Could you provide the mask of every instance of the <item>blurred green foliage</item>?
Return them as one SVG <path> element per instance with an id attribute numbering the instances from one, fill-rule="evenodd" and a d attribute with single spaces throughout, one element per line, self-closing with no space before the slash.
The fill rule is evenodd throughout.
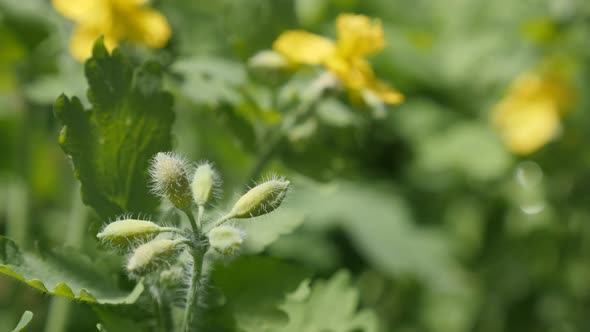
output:
<path id="1" fill-rule="evenodd" d="M 471 331 L 573 332 L 590 330 L 590 153 L 583 148 L 590 138 L 589 90 L 590 77 L 590 2 L 583 0 L 448 0 L 288 0 L 151 1 L 169 19 L 174 35 L 166 47 L 157 51 L 123 42 L 119 51 L 128 57 L 123 64 L 104 54 L 107 65 L 114 65 L 112 84 L 121 84 L 120 99 L 100 95 L 90 61 L 86 66 L 90 93 L 82 65 L 71 57 L 67 45 L 73 24 L 55 12 L 48 0 L 0 1 L 0 232 L 15 241 L 2 240 L 0 263 L 10 265 L 18 245 L 32 260 L 49 253 L 50 248 L 74 247 L 126 295 L 135 287 L 121 272 L 121 260 L 100 250 L 93 234 L 105 222 L 123 212 L 154 213 L 157 202 L 147 191 L 145 169 L 150 154 L 173 147 L 195 160 L 210 159 L 224 175 L 224 189 L 245 187 L 277 128 L 302 105 L 320 71 L 305 67 L 294 73 L 259 73 L 247 65 L 249 57 L 268 48 L 282 31 L 299 28 L 334 38 L 334 21 L 339 13 L 352 12 L 380 18 L 387 38 L 387 48 L 370 60 L 378 77 L 405 93 L 404 104 L 387 108 L 381 118 L 377 109 L 352 105 L 345 95 L 329 91 L 313 106 L 314 112 L 277 141 L 263 172 L 287 174 L 295 187 L 278 215 L 244 227 L 261 235 L 246 241 L 246 253 L 262 253 L 262 257 L 244 257 L 215 271 L 211 284 L 226 290 L 223 307 L 214 298 L 223 297 L 212 290 L 208 324 L 216 331 L 336 331 L 466 332 Z M 536 68 L 548 59 L 572 67 L 576 98 L 571 111 L 562 118 L 560 135 L 536 153 L 523 157 L 512 155 L 489 123 L 490 110 L 518 75 Z M 74 301 L 62 326 L 54 329 L 51 317 L 61 315 L 48 298 L 4 276 L 0 280 L 0 331 L 14 329 L 25 309 L 34 312 L 29 331 L 94 331 L 100 321 L 106 331 L 149 330 L 149 324 L 136 324 L 151 309 L 95 306 Z M 119 128 L 122 122 L 97 115 L 104 102 L 147 125 L 135 131 Z M 77 147 L 62 143 L 72 160 L 58 147 L 62 124 L 78 129 Z M 125 146 L 123 150 L 98 149 L 100 132 L 130 134 L 108 146 Z M 58 121 L 51 112 L 55 101 L 63 93 L 60 101 L 82 112 L 85 120 L 68 118 L 57 107 Z M 102 169 L 119 167 L 126 186 L 112 186 Z M 88 184 L 110 194 L 104 201 L 88 197 Z M 160 99 L 161 87 L 173 96 L 174 125 L 169 104 Z M 150 136 L 158 136 L 153 147 L 140 146 Z M 57 284 L 59 274 L 48 271 L 50 283 Z M 69 290 L 92 287 L 78 283 Z M 93 209 L 81 205 L 81 196 Z"/>

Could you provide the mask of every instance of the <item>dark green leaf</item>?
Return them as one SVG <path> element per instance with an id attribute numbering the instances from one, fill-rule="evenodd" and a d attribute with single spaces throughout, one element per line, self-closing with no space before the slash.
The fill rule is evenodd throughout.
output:
<path id="1" fill-rule="evenodd" d="M 287 315 L 279 310 L 278 306 L 283 302 L 287 294 L 295 290 L 301 281 L 309 277 L 309 272 L 300 267 L 282 262 L 276 259 L 265 257 L 243 257 L 225 266 L 219 268 L 214 271 L 211 280 L 214 287 L 222 292 L 224 296 L 224 306 L 210 309 L 204 313 L 207 331 L 249 331 L 254 332 L 275 331 L 278 327 L 287 324 Z"/>
<path id="2" fill-rule="evenodd" d="M 70 250 L 61 252 L 51 252 L 43 253 L 43 257 L 29 253 L 21 252 L 17 245 L 11 240 L 5 237 L 0 237 L 0 273 L 14 278 L 25 283 L 34 288 L 46 293 L 92 303 L 109 304 L 127 304 L 134 303 L 143 291 L 143 284 L 139 283 L 131 293 L 120 290 L 115 285 L 114 281 L 87 258 L 79 255 L 76 251 Z"/>
<path id="3" fill-rule="evenodd" d="M 458 266 L 451 254 L 451 247 L 444 237 L 444 234 L 436 229 L 421 229 L 414 226 L 407 202 L 390 187 L 377 184 L 371 185 L 347 182 L 337 182 L 323 186 L 317 183 L 294 182 L 294 187 L 299 189 L 291 195 L 289 206 L 307 212 L 306 226 L 323 228 L 337 225 L 344 228 L 361 254 L 372 264 L 384 272 L 397 276 L 410 275 L 419 278 L 428 285 L 436 288 L 441 287 L 456 286 L 459 281 Z"/>
<path id="4" fill-rule="evenodd" d="M 165 151 L 171 149 L 171 137 L 170 132 L 174 117 L 172 110 L 172 97 L 161 89 L 161 69 L 158 63 L 148 62 L 136 70 L 123 55 L 116 50 L 110 56 L 99 39 L 93 50 L 93 57 L 86 62 L 86 74 L 89 84 L 88 98 L 92 106 L 91 110 L 85 110 L 77 97 L 69 98 L 63 95 L 57 99 L 54 109 L 56 115 L 64 125 L 60 138 L 60 143 L 64 151 L 72 158 L 76 176 L 82 184 L 82 194 L 84 202 L 94 208 L 103 219 L 112 218 L 124 212 L 137 213 L 153 213 L 158 205 L 158 200 L 149 193 L 147 168 L 151 157 L 159 151 Z"/>

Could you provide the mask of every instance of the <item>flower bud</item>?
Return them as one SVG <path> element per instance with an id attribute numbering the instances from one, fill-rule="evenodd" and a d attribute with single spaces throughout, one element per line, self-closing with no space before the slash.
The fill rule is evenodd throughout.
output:
<path id="1" fill-rule="evenodd" d="M 242 244 L 243 240 L 242 232 L 236 228 L 231 226 L 226 225 L 222 225 L 212 229 L 208 234 L 209 240 L 211 247 L 221 254 L 226 255 L 231 255 L 237 252 Z"/>
<path id="2" fill-rule="evenodd" d="M 123 245 L 137 241 L 144 241 L 164 231 L 168 231 L 168 228 L 161 227 L 154 223 L 149 221 L 130 219 L 126 219 L 113 222 L 104 227 L 101 232 L 96 235 L 98 239 L 104 242 L 108 242 L 115 245 Z"/>
<path id="3" fill-rule="evenodd" d="M 206 204 L 209 200 L 214 187 L 218 176 L 212 167 L 209 163 L 205 163 L 198 166 L 195 171 L 191 185 L 192 189 L 193 198 L 197 205 L 202 206 Z"/>
<path id="4" fill-rule="evenodd" d="M 136 248 L 130 257 L 127 263 L 126 268 L 129 273 L 135 275 L 142 275 L 156 269 L 163 261 L 176 253 L 178 246 L 183 244 L 184 240 L 158 239 L 146 243 Z"/>
<path id="5" fill-rule="evenodd" d="M 149 171 L 153 184 L 152 188 L 155 193 L 163 197 L 167 197 L 173 204 L 177 208 L 184 210 L 190 207 L 192 200 L 190 186 L 186 171 L 187 163 L 180 157 L 172 153 L 166 153 L 160 152 L 154 157 Z"/>
<path id="6" fill-rule="evenodd" d="M 260 216 L 271 212 L 279 207 L 287 193 L 290 182 L 285 180 L 278 179 L 274 179 L 262 183 L 259 185 L 251 189 L 238 200 L 228 214 L 229 218 L 247 218 Z"/>
<path id="7" fill-rule="evenodd" d="M 160 272 L 160 283 L 167 287 L 174 287 L 182 284 L 185 276 L 185 270 L 181 266 L 175 265 L 165 270 Z"/>
<path id="8" fill-rule="evenodd" d="M 253 56 L 248 60 L 248 66 L 254 69 L 273 70 L 284 70 L 292 68 L 293 64 L 286 58 L 281 54 L 275 51 L 271 50 L 264 50 L 259 52 Z"/>

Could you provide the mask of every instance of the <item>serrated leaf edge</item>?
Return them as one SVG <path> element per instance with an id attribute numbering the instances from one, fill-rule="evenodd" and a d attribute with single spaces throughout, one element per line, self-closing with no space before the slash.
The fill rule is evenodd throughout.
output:
<path id="1" fill-rule="evenodd" d="M 85 288 L 80 289 L 79 294 L 75 295 L 74 290 L 65 283 L 61 282 L 56 285 L 52 291 L 48 290 L 44 283 L 38 279 L 31 279 L 27 280 L 21 275 L 7 266 L 0 264 L 0 273 L 16 279 L 38 290 L 51 295 L 60 296 L 84 302 L 102 304 L 130 304 L 134 303 L 144 290 L 143 282 L 140 280 L 133 290 L 122 300 L 106 300 L 100 301 Z"/>

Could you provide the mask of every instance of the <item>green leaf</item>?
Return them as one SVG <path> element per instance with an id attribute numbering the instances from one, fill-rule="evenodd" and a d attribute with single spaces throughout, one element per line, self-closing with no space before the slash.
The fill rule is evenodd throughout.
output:
<path id="1" fill-rule="evenodd" d="M 122 332 L 131 331 L 138 332 L 151 331 L 154 323 L 153 316 L 151 313 L 141 306 L 133 306 L 111 305 L 103 306 L 93 306 L 93 310 L 99 318 L 100 324 L 97 324 L 98 331 L 105 332 Z"/>
<path id="2" fill-rule="evenodd" d="M 278 308 L 287 294 L 295 290 L 302 281 L 310 276 L 308 271 L 300 267 L 282 262 L 280 260 L 267 257 L 242 257 L 226 266 L 220 267 L 213 272 L 211 279 L 213 286 L 223 293 L 224 299 L 224 306 L 213 308 L 209 307 L 203 316 L 206 321 L 205 331 L 238 331 L 253 332 L 276 331 L 278 327 L 287 324 L 287 315 Z"/>
<path id="3" fill-rule="evenodd" d="M 363 184 L 342 181 L 324 185 L 294 180 L 294 187 L 298 189 L 290 195 L 289 206 L 306 212 L 306 226 L 318 228 L 341 227 L 345 230 L 360 253 L 374 266 L 384 272 L 394 276 L 412 276 L 435 288 L 455 286 L 459 283 L 458 264 L 452 257 L 450 245 L 442 232 L 436 228 L 422 229 L 415 226 L 406 201 L 389 186 L 376 183 Z"/>
<path id="4" fill-rule="evenodd" d="M 244 230 L 247 235 L 241 249 L 246 253 L 251 254 L 258 253 L 262 251 L 269 245 L 278 239 L 281 235 L 285 235 L 290 233 L 303 223 L 304 216 L 300 213 L 290 210 L 283 210 L 275 211 L 271 215 L 251 220 L 244 220 L 244 222 L 239 224 L 240 228 Z"/>
<path id="5" fill-rule="evenodd" d="M 91 303 L 108 304 L 133 304 L 143 292 L 143 285 L 140 281 L 131 293 L 117 289 L 113 280 L 103 271 L 86 257 L 78 255 L 76 251 L 71 250 L 60 252 L 44 252 L 42 257 L 30 253 L 22 252 L 13 241 L 5 237 L 0 236 L 0 273 L 9 276 L 25 283 L 34 288 L 51 295 L 60 296 Z"/>
<path id="6" fill-rule="evenodd" d="M 452 126 L 446 131 L 437 135 L 432 135 L 426 139 L 417 147 L 417 169 L 422 170 L 428 174 L 435 175 L 451 171 L 465 176 L 469 179 L 480 181 L 488 181 L 497 179 L 505 175 L 512 162 L 511 156 L 503 146 L 498 136 L 486 125 L 475 122 L 464 122 Z M 472 154 L 475 150 L 478 155 L 476 159 Z"/>
<path id="7" fill-rule="evenodd" d="M 85 204 L 92 206 L 104 220 L 109 219 L 124 213 L 153 213 L 160 203 L 149 191 L 147 170 L 150 158 L 158 152 L 171 149 L 171 129 L 174 118 L 171 95 L 161 90 L 161 80 L 162 72 L 159 64 L 150 61 L 139 68 L 133 67 L 125 57 L 116 49 L 110 56 L 99 38 L 94 48 L 92 57 L 86 62 L 85 70 L 89 85 L 88 98 L 93 108 L 86 111 L 77 97 L 69 98 L 63 95 L 58 98 L 54 107 L 55 114 L 64 125 L 59 140 L 64 151 L 72 158 L 75 174 L 82 184 L 81 191 Z"/>
<path id="8" fill-rule="evenodd" d="M 281 305 L 281 309 L 289 315 L 289 325 L 279 328 L 277 332 L 293 332 L 306 331 L 311 332 L 334 331 L 353 331 L 374 332 L 378 331 L 378 322 L 375 313 L 369 310 L 356 311 L 359 304 L 359 291 L 351 285 L 350 274 L 345 271 L 340 271 L 327 281 L 317 281 L 310 289 L 308 281 L 303 282 L 297 290 L 288 296 L 287 300 Z"/>
<path id="9" fill-rule="evenodd" d="M 223 59 L 210 57 L 199 56 L 181 59 L 174 64 L 173 69 L 183 74 L 184 78 L 181 88 L 181 92 L 189 99 L 198 104 L 216 106 L 223 101 L 233 104 L 241 99 L 237 87 L 245 82 L 246 78 L 246 74 L 245 70 L 241 64 Z"/>
<path id="10" fill-rule="evenodd" d="M 28 325 L 32 319 L 33 317 L 33 313 L 30 311 L 25 311 L 21 317 L 17 325 L 13 330 L 12 332 L 20 332 L 24 330 Z"/>

